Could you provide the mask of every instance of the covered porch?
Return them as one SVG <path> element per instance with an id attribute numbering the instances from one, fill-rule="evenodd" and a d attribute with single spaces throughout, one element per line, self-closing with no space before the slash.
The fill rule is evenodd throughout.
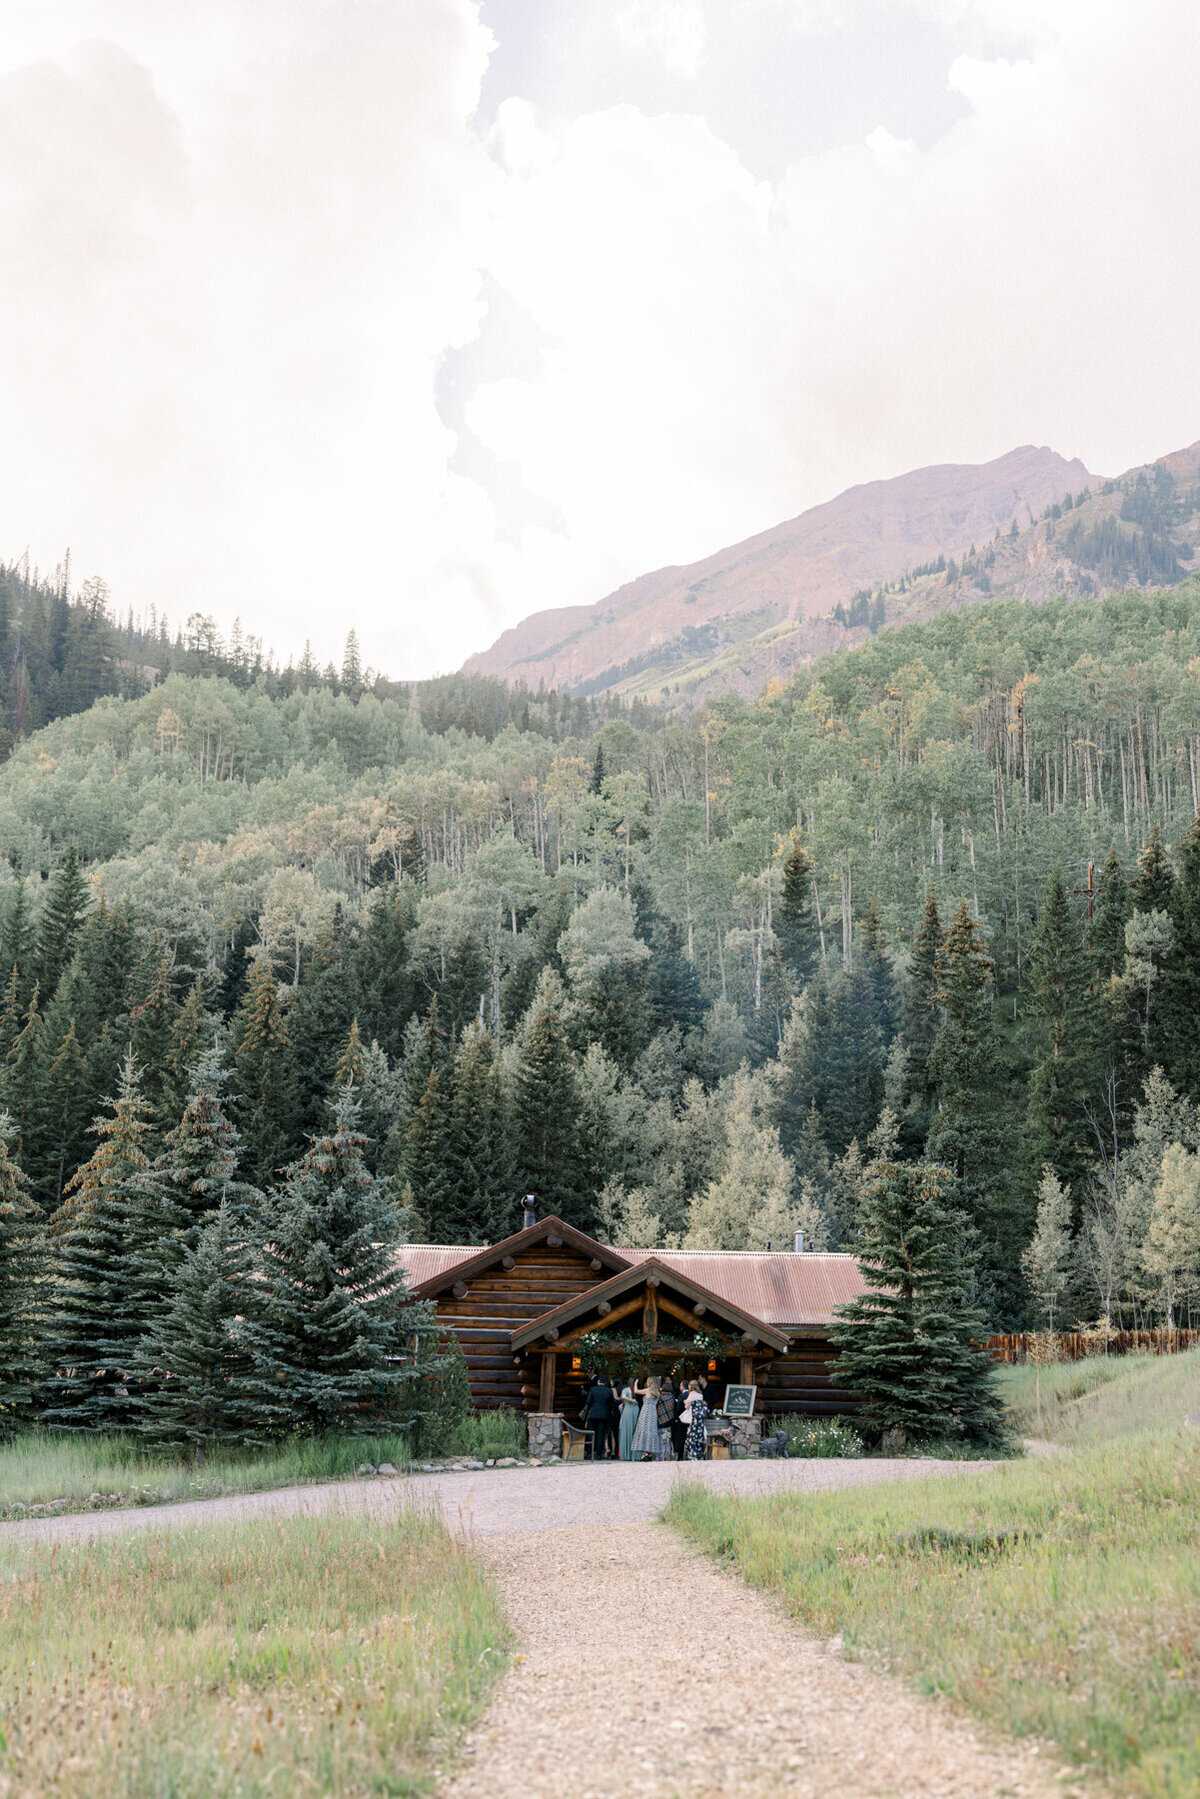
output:
<path id="1" fill-rule="evenodd" d="M 510 1345 L 521 1375 L 532 1453 L 560 1454 L 564 1423 L 578 1424 L 590 1375 L 601 1374 L 622 1384 L 632 1377 L 671 1375 L 675 1383 L 703 1374 L 716 1391 L 709 1408 L 721 1407 L 728 1385 L 763 1386 L 773 1359 L 787 1351 L 788 1339 L 783 1333 L 653 1257 L 618 1274 L 571 1301 L 511 1332 Z M 751 1436 L 757 1432 L 758 1419 L 748 1420 Z"/>

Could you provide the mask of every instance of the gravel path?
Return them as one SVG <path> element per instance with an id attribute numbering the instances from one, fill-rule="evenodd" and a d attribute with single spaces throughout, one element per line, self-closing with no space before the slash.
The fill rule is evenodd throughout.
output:
<path id="1" fill-rule="evenodd" d="M 817 1491 L 894 1479 L 956 1473 L 980 1464 L 875 1459 L 859 1461 L 739 1461 L 693 1464 L 631 1464 L 617 1462 L 339 1482 L 169 1505 L 63 1515 L 0 1523 L 0 1543 L 33 1539 L 48 1541 L 104 1536 L 134 1529 L 170 1529 L 197 1523 L 334 1511 L 349 1515 L 385 1513 L 403 1503 L 439 1504 L 449 1525 L 474 1537 L 649 1522 L 657 1515 L 675 1478 L 700 1479 L 721 1492 L 760 1493 L 784 1489 Z"/>
<path id="2" fill-rule="evenodd" d="M 749 1799 L 999 1799 L 1062 1799 L 1063 1789 L 1029 1746 L 993 1744 L 939 1706 L 909 1694 L 900 1683 L 858 1667 L 795 1628 L 770 1601 L 715 1566 L 660 1525 L 632 1523 L 598 1532 L 590 1527 L 491 1537 L 477 1545 L 524 1643 L 524 1656 L 504 1679 L 486 1719 L 470 1738 L 462 1771 L 441 1788 L 442 1799 Z"/>

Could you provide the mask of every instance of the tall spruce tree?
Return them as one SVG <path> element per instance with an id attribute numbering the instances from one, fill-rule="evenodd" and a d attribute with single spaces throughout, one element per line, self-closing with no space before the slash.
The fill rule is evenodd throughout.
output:
<path id="1" fill-rule="evenodd" d="M 296 1092 L 290 1058 L 290 1040 L 274 975 L 266 959 L 256 960 L 232 1029 L 238 1094 L 235 1116 L 245 1144 L 245 1168 L 252 1182 L 261 1189 L 270 1185 L 297 1145 L 298 1128 Z"/>
<path id="2" fill-rule="evenodd" d="M 72 1017 L 56 1046 L 51 1037 L 46 1048 L 47 1069 L 41 1117 L 41 1164 L 30 1172 L 37 1196 L 45 1211 L 54 1212 L 61 1204 L 68 1181 L 85 1156 L 89 1113 L 87 1069 L 76 1033 L 75 1021 Z"/>
<path id="3" fill-rule="evenodd" d="M 0 1073 L 0 1101 L 12 1120 L 16 1135 L 16 1153 L 25 1165 L 37 1161 L 41 1145 L 39 1128 L 45 1101 L 45 1080 L 44 1027 L 39 1008 L 39 991 L 35 983 L 22 1027 L 7 1055 L 4 1069 Z"/>
<path id="4" fill-rule="evenodd" d="M 173 1121 L 173 1096 L 170 1089 L 169 1066 L 173 1027 L 178 1007 L 171 990 L 166 959 L 160 956 L 155 964 L 153 976 L 140 1002 L 132 1006 L 130 1042 L 135 1062 L 140 1071 L 141 1086 L 153 1138 L 156 1144 Z"/>
<path id="5" fill-rule="evenodd" d="M 396 1263 L 397 1217 L 386 1185 L 369 1174 L 354 1090 L 346 1086 L 337 1097 L 335 1121 L 288 1170 L 284 1185 L 275 1193 L 256 1253 L 252 1301 L 237 1334 L 251 1365 L 242 1387 L 253 1438 L 340 1431 L 358 1435 L 402 1422 L 416 1401 L 411 1364 L 398 1356 L 407 1335 L 430 1330 L 429 1309 L 411 1301 Z"/>
<path id="6" fill-rule="evenodd" d="M 1112 976 L 1120 975 L 1125 955 L 1125 925 L 1133 905 L 1122 859 L 1112 845 L 1102 868 L 1088 934 L 1088 946 L 1095 973 L 1097 990 L 1102 991 Z"/>
<path id="7" fill-rule="evenodd" d="M 561 983 L 551 969 L 544 969 L 539 979 L 534 999 L 523 1025 L 516 1066 L 515 1118 L 517 1191 L 534 1195 L 542 1212 L 550 1212 L 586 1231 L 594 1228 L 594 1202 L 586 1187 L 578 1133 L 579 1091 L 564 1019 L 565 997 Z"/>
<path id="8" fill-rule="evenodd" d="M 930 1072 L 937 1083 L 938 1101 L 926 1145 L 927 1160 L 948 1165 L 960 1183 L 959 1189 L 970 1219 L 980 1233 L 990 1274 L 1004 1290 L 994 1302 L 1001 1314 L 1022 1301 L 1014 1269 L 1023 1235 L 1014 1202 L 1016 1146 L 1006 1115 L 1007 1095 L 994 1017 L 993 965 L 975 921 L 962 901 L 945 934 L 937 962 L 937 999 L 943 1015 L 929 1059 Z"/>
<path id="9" fill-rule="evenodd" d="M 31 1415 L 37 1387 L 39 1316 L 45 1268 L 45 1241 L 40 1211 L 30 1196 L 23 1172 L 10 1154 L 11 1127 L 6 1116 L 0 1114 L 0 1438 Z"/>
<path id="10" fill-rule="evenodd" d="M 782 891 L 774 912 L 773 925 L 785 963 L 798 990 L 811 981 L 817 962 L 818 942 L 813 912 L 813 863 L 798 831 L 794 830 L 789 835 L 782 868 Z"/>
<path id="11" fill-rule="evenodd" d="M 1095 1033 L 1090 1015 L 1093 1001 L 1088 956 L 1061 870 L 1054 870 L 1046 890 L 1028 962 L 1029 994 L 1028 1009 L 1034 1028 L 1034 1059 L 1030 1079 L 1025 1151 L 1028 1186 L 1035 1190 L 1045 1166 L 1051 1167 L 1065 1189 L 1078 1198 L 1092 1149 L 1086 1107 L 1093 1090 Z"/>
<path id="12" fill-rule="evenodd" d="M 1160 1036 L 1168 1075 L 1177 1089 L 1194 1099 L 1200 1097 L 1200 1031 L 1196 1030 L 1200 1011 L 1200 817 L 1199 813 L 1175 849 L 1176 877 L 1170 900 L 1170 915 L 1175 932 L 1170 962 L 1165 974 L 1159 1010 Z"/>
<path id="13" fill-rule="evenodd" d="M 81 872 L 77 848 L 72 844 L 67 849 L 62 862 L 52 878 L 40 922 L 37 961 L 37 977 L 42 994 L 47 1002 L 52 998 L 62 975 L 70 961 L 76 937 L 84 917 L 88 901 L 88 889 Z"/>
<path id="14" fill-rule="evenodd" d="M 1136 873 L 1132 885 L 1132 902 L 1135 910 L 1147 913 L 1155 911 L 1170 912 L 1175 883 L 1175 876 L 1167 849 L 1162 839 L 1157 823 L 1153 828 L 1151 837 L 1139 853 Z"/>
<path id="15" fill-rule="evenodd" d="M 950 1440 L 983 1446 L 1001 1444 L 1006 1437 L 1001 1399 L 995 1385 L 990 1357 L 972 1344 L 984 1329 L 984 1319 L 970 1302 L 972 1276 L 969 1237 L 947 1170 L 929 1165 L 880 1162 L 869 1167 L 860 1183 L 859 1236 L 855 1251 L 869 1291 L 835 1310 L 829 1339 L 838 1350 L 839 1379 L 863 1402 L 856 1418 L 876 1437 L 898 1429 L 915 1445 Z"/>
<path id="16" fill-rule="evenodd" d="M 202 982 L 198 979 L 189 989 L 185 999 L 173 1018 L 163 1077 L 163 1106 L 171 1122 L 179 1117 L 191 1088 L 192 1075 L 201 1057 L 206 1041 L 211 1041 L 210 1020 L 205 1004 Z"/>
<path id="17" fill-rule="evenodd" d="M 220 1053 L 214 1048 L 203 1053 L 192 1075 L 191 1089 L 178 1123 L 167 1134 L 152 1167 L 149 1182 L 157 1227 L 150 1253 L 163 1291 L 169 1286 L 186 1250 L 194 1249 L 205 1221 L 224 1203 L 232 1216 L 241 1218 L 244 1231 L 254 1231 L 263 1203 L 258 1190 L 237 1178 L 241 1139 L 226 1111 L 223 1096 L 226 1078 Z"/>
<path id="18" fill-rule="evenodd" d="M 44 1374 L 43 1420 L 59 1429 L 117 1429 L 132 1421 L 134 1406 L 127 1383 L 147 1321 L 147 1294 L 142 1259 L 148 1238 L 147 1197 L 149 1165 L 144 1146 L 148 1127 L 132 1058 L 127 1055 L 112 1116 L 96 1121 L 97 1149 L 71 1180 L 64 1205 L 40 1353 Z"/>
<path id="19" fill-rule="evenodd" d="M 452 1084 L 444 1035 L 440 1027 L 438 999 L 435 995 L 405 1064 L 404 1075 L 406 1101 L 404 1129 L 403 1174 L 413 1202 L 433 1242 L 455 1242 L 443 1214 L 452 1176 L 450 1161 L 450 1101 Z"/>
<path id="20" fill-rule="evenodd" d="M 465 1031 L 455 1063 L 447 1144 L 449 1176 L 440 1219 L 449 1242 L 486 1244 L 508 1234 L 514 1213 L 515 1193 L 510 1132 L 489 1033 L 476 1023 Z"/>
<path id="21" fill-rule="evenodd" d="M 938 1025 L 937 970 L 943 935 L 935 887 L 930 886 L 921 921 L 914 940 L 910 962 L 910 977 L 906 991 L 903 1022 L 908 1055 L 906 1099 L 928 1118 L 936 1102 L 936 1079 L 928 1067 Z"/>
<path id="22" fill-rule="evenodd" d="M 252 1249 L 244 1208 L 225 1198 L 188 1236 L 180 1236 L 182 1249 L 159 1315 L 151 1320 L 136 1357 L 140 1377 L 136 1427 L 164 1448 L 188 1449 L 199 1462 L 208 1449 L 244 1439 L 253 1429 L 245 1391 L 252 1364 L 237 1335 L 238 1322 L 254 1305 L 250 1288 Z"/>

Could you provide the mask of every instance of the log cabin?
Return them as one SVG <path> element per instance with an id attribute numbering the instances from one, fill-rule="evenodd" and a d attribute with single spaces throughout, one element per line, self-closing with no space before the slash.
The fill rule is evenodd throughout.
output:
<path id="1" fill-rule="evenodd" d="M 757 1386 L 756 1416 L 796 1413 L 824 1417 L 853 1410 L 854 1401 L 836 1382 L 835 1355 L 827 1341 L 834 1307 L 863 1291 L 862 1278 L 854 1256 L 793 1251 L 688 1251 L 614 1247 L 601 1243 L 553 1216 L 538 1220 L 527 1206 L 524 1229 L 491 1246 L 403 1245 L 398 1253 L 414 1296 L 433 1301 L 439 1321 L 462 1345 L 475 1408 L 508 1407 L 528 1417 L 531 1445 L 558 1447 L 562 1419 L 578 1419 L 586 1385 L 582 1340 L 607 1331 L 656 1340 L 652 1361 L 657 1372 L 706 1373 L 720 1394 L 731 1383 Z M 704 1352 L 694 1347 L 697 1334 L 708 1340 Z"/>

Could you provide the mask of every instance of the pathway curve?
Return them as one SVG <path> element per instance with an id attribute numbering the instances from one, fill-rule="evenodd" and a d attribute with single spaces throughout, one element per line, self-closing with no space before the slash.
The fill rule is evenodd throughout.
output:
<path id="1" fill-rule="evenodd" d="M 133 1529 L 169 1529 L 197 1523 L 336 1511 L 347 1515 L 380 1514 L 406 1503 L 439 1504 L 449 1525 L 475 1537 L 646 1522 L 657 1516 L 675 1479 L 701 1479 L 718 1490 L 750 1494 L 788 1489 L 817 1491 L 894 1479 L 960 1472 L 977 1464 L 908 1460 L 751 1460 L 693 1464 L 634 1464 L 615 1462 L 337 1482 L 168 1505 L 82 1513 L 0 1523 L 0 1543 L 31 1539 L 47 1541 L 105 1536 Z"/>
<path id="2" fill-rule="evenodd" d="M 468 1743 L 465 1764 L 441 1789 L 441 1799 L 684 1799 L 1017 1799 L 1064 1799 L 1050 1750 L 1048 1767 L 1029 1745 L 996 1745 L 939 1705 L 912 1695 L 899 1682 L 868 1671 L 798 1630 L 774 1604 L 659 1525 L 632 1523 L 599 1532 L 589 1527 L 487 1538 L 477 1548 L 495 1578 L 524 1649 Z"/>

